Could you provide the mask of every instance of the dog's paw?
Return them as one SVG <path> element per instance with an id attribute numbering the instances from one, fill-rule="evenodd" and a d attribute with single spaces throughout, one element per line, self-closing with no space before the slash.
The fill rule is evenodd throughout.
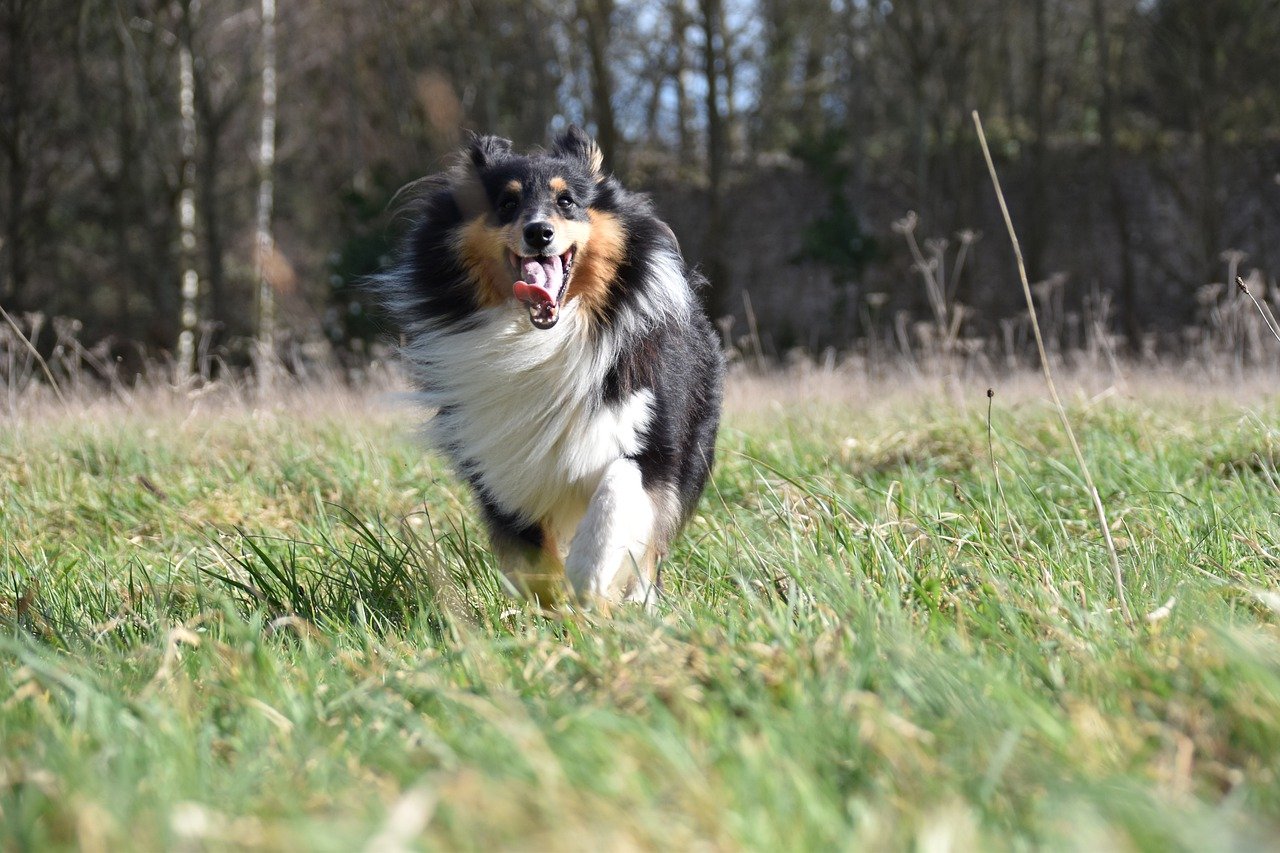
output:
<path id="1" fill-rule="evenodd" d="M 647 610 L 653 609 L 659 596 L 659 591 L 656 585 L 635 573 L 615 572 L 601 572 L 586 575 L 582 584 L 574 584 L 574 596 L 580 608 L 606 612 L 615 606 L 640 606 Z"/>
<path id="2" fill-rule="evenodd" d="M 634 582 L 624 596 L 623 603 L 641 606 L 648 611 L 655 609 L 660 592 L 656 584 L 651 583 L 643 578 L 636 578 Z"/>

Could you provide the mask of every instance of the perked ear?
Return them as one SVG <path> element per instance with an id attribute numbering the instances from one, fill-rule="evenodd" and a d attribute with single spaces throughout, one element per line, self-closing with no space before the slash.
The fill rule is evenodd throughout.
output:
<path id="1" fill-rule="evenodd" d="M 582 129 L 576 125 L 571 125 L 555 142 L 552 149 L 552 155 L 566 159 L 576 159 L 582 162 L 597 181 L 604 180 L 603 161 L 603 153 L 594 140 Z"/>
<path id="2" fill-rule="evenodd" d="M 472 133 L 467 150 L 467 155 L 473 166 L 477 169 L 484 169 L 501 159 L 512 150 L 512 142 L 507 139 L 492 135 L 481 135 Z"/>

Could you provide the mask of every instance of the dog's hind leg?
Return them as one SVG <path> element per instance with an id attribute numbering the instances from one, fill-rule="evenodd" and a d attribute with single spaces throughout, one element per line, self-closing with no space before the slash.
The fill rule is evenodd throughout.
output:
<path id="1" fill-rule="evenodd" d="M 583 601 L 600 600 L 608 602 L 631 601 L 651 604 L 655 595 L 654 582 L 661 524 L 657 507 L 644 487 L 640 470 L 634 460 L 620 459 L 610 464 L 591 498 L 587 510 L 574 535 L 565 564 L 565 572 L 576 596 Z"/>

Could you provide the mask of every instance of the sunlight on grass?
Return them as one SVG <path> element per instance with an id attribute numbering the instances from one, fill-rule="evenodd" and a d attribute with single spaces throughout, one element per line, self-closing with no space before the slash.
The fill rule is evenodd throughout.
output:
<path id="1" fill-rule="evenodd" d="M 984 387 L 924 381 L 859 385 L 809 377 L 828 391 L 802 398 L 795 382 L 737 381 L 713 485 L 664 569 L 666 596 L 656 612 L 548 618 L 502 596 L 465 490 L 413 443 L 413 414 L 370 395 L 301 392 L 266 410 L 231 401 L 86 405 L 81 413 L 20 416 L 0 438 L 0 849 L 214 846 L 348 850 L 359 846 L 641 848 L 1022 847 L 1252 848 L 1280 831 L 1280 507 L 1274 395 L 1187 393 L 1132 378 L 1124 394 L 1072 393 L 1067 404 L 1110 514 L 1137 626 L 1119 618 L 1105 548 L 1049 406 L 1013 380 L 999 388 L 989 435 Z"/>

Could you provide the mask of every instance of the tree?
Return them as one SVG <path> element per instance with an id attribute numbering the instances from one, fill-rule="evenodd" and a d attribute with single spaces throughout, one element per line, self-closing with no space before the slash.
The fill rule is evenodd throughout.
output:
<path id="1" fill-rule="evenodd" d="M 196 122 L 192 44 L 194 4 L 191 0 L 178 0 L 179 96 L 181 123 L 181 159 L 179 167 L 179 198 L 178 207 L 180 234 L 181 283 L 181 323 L 176 356 L 179 373 L 184 377 L 195 371 L 195 341 L 198 318 L 199 277 L 195 265 L 197 243 L 195 231 L 196 218 L 195 189 Z"/>
<path id="2" fill-rule="evenodd" d="M 222 341 L 230 334 L 246 334 L 251 329 L 234 304 L 227 269 L 227 234 L 239 226 L 239 206 L 235 202 L 241 191 L 239 178 L 248 173 L 226 157 L 229 142 L 253 84 L 252 51 L 240 49 L 251 25 L 241 14 L 241 3 L 223 4 L 201 0 L 202 14 L 194 20 L 190 48 L 193 57 L 192 78 L 197 136 L 196 155 L 196 202 L 200 222 L 204 264 L 203 279 L 207 296 L 203 309 L 204 317 L 211 322 L 213 341 Z"/>
<path id="3" fill-rule="evenodd" d="M 261 0 L 261 114 L 258 167 L 259 171 L 255 250 L 255 280 L 257 288 L 257 331 L 258 365 L 264 379 L 274 357 L 276 330 L 276 312 L 273 276 L 276 270 L 274 237 L 272 231 L 272 212 L 274 204 L 274 184 L 277 81 L 275 30 L 275 0 Z"/>
<path id="4" fill-rule="evenodd" d="M 28 286 L 30 255 L 29 239 L 31 228 L 28 212 L 32 173 L 33 75 L 31 48 L 39 4 L 36 0 L 4 0 L 0 10 L 5 43 L 4 86 L 0 91 L 0 100 L 3 122 L 0 126 L 0 150 L 4 154 L 7 191 L 4 200 L 5 221 L 3 255 L 5 260 L 4 277 L 0 281 L 0 307 L 16 308 L 22 303 Z"/>
<path id="5" fill-rule="evenodd" d="M 1280 33 L 1280 5 L 1273 0 L 1224 0 L 1208 4 L 1193 0 L 1161 0 L 1148 11 L 1150 34 L 1146 64 L 1150 71 L 1150 99 L 1159 128 L 1183 135 L 1190 141 L 1190 161 L 1164 170 L 1165 184 L 1189 215 L 1185 244 L 1191 254 L 1181 266 L 1193 272 L 1185 284 L 1194 288 L 1220 275 L 1218 255 L 1238 238 L 1227 230 L 1227 202 L 1224 176 L 1230 139 L 1258 139 L 1276 123 L 1278 93 L 1273 83 L 1275 71 L 1271 55 Z"/>
<path id="6" fill-rule="evenodd" d="M 76 113 L 71 98 L 71 69 L 66 57 L 71 44 L 73 16 L 47 14 L 41 0 L 0 0 L 0 124 L 0 306 L 12 310 L 32 310 L 46 307 L 39 289 L 41 273 L 47 275 L 56 253 L 46 247 L 51 244 L 55 201 L 68 190 L 69 159 L 58 155 L 76 139 L 70 116 Z"/>
<path id="7" fill-rule="evenodd" d="M 699 17 L 702 39 L 703 72 L 706 89 L 705 101 L 707 168 L 707 221 L 702 252 L 706 276 L 708 280 L 707 309 L 714 320 L 733 313 L 728 301 L 731 287 L 725 251 L 726 229 L 727 225 L 725 208 L 727 157 L 726 115 L 721 96 L 726 47 L 723 6 L 721 0 L 698 0 Z"/>
<path id="8" fill-rule="evenodd" d="M 584 21 L 590 64 L 592 111 L 596 128 L 595 138 L 601 149 L 608 167 L 615 170 L 620 167 L 619 134 L 612 101 L 614 90 L 612 70 L 609 65 L 612 21 L 614 12 L 614 0 L 578 0 L 578 16 Z"/>
<path id="9" fill-rule="evenodd" d="M 1100 145 L 1110 205 L 1110 213 L 1119 244 L 1121 322 L 1130 350 L 1139 350 L 1141 336 L 1137 313 L 1136 282 L 1128 204 L 1120 181 L 1117 163 L 1116 144 L 1114 78 L 1111 34 L 1112 28 L 1104 0 L 1091 0 L 1097 54 L 1098 84 L 1098 106 Z"/>
<path id="10" fill-rule="evenodd" d="M 85 277 L 46 301 L 52 310 L 79 315 L 119 338 L 171 352 L 179 334 L 180 304 L 178 255 L 180 174 L 178 63 L 173 4 L 170 0 L 109 4 L 96 0 L 82 0 L 70 53 L 74 74 L 75 107 L 72 113 L 76 138 L 64 151 L 68 160 L 87 161 L 89 168 L 75 170 L 76 181 L 61 200 L 59 216 L 72 218 L 81 228 L 79 247 L 91 247 L 90 261 L 81 261 Z"/>

